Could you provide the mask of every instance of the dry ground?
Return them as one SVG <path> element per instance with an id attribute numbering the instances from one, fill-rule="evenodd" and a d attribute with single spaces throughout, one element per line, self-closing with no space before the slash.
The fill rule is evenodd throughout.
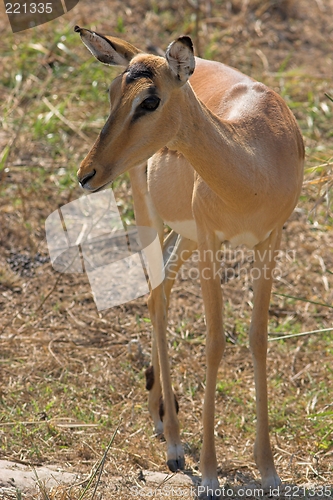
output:
<path id="1" fill-rule="evenodd" d="M 115 73 L 96 64 L 72 33 L 74 23 L 121 36 L 142 47 L 153 44 L 164 48 L 179 33 L 191 34 L 200 55 L 228 63 L 277 89 L 292 108 L 304 133 L 307 155 L 305 182 L 298 207 L 284 228 L 279 279 L 275 282 L 270 311 L 268 368 L 272 440 L 277 468 L 284 482 L 293 485 L 292 496 L 313 498 L 311 489 L 304 495 L 299 485 L 317 487 L 315 498 L 330 498 L 321 487 L 333 484 L 333 380 L 332 313 L 333 296 L 332 173 L 332 103 L 324 94 L 333 95 L 333 2 L 329 0 L 240 0 L 199 2 L 199 8 L 193 0 L 81 2 L 64 17 L 25 33 L 11 35 L 4 12 L 0 10 L 0 48 L 3 68 L 0 83 L 1 109 L 0 152 L 0 333 L 1 343 L 0 418 L 0 458 L 35 467 L 52 464 L 80 475 L 79 486 L 38 487 L 36 493 L 22 493 L 0 487 L 0 498 L 46 499 L 127 498 L 133 496 L 132 486 L 145 487 L 143 470 L 165 472 L 165 445 L 154 436 L 147 409 L 144 374 L 150 355 L 150 323 L 144 297 L 100 314 L 96 310 L 85 275 L 58 275 L 48 261 L 44 224 L 46 217 L 59 206 L 82 195 L 73 173 L 92 143 L 107 113 L 105 89 Z M 225 255 L 225 328 L 229 343 L 220 370 L 217 390 L 216 435 L 220 485 L 238 486 L 259 479 L 252 457 L 255 424 L 252 367 L 246 335 L 252 303 L 251 283 L 241 278 L 250 270 L 248 254 Z M 199 285 L 194 262 L 188 264 L 176 283 L 170 307 L 169 340 L 174 386 L 180 402 L 180 422 L 189 474 L 197 477 L 202 430 L 201 413 L 205 382 L 205 324 Z M 115 190 L 125 221 L 132 218 L 131 191 L 126 175 L 117 184 Z M 86 481 L 102 457 L 117 427 L 100 480 Z M 273 337 L 316 331 L 318 332 L 276 341 Z M 172 493 L 160 488 L 153 496 L 172 498 Z"/>

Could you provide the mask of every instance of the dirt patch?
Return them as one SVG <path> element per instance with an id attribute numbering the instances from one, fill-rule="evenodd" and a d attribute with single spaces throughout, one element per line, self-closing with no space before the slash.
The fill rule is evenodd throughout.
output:
<path id="1" fill-rule="evenodd" d="M 171 500 L 181 498 L 194 499 L 202 493 L 200 477 L 190 472 L 180 472 L 173 474 L 162 473 L 149 470 L 141 470 L 137 477 L 131 476 L 125 478 L 102 475 L 99 485 L 100 498 L 115 499 L 124 497 L 137 498 L 167 498 Z M 68 491 L 82 492 L 88 483 L 89 476 L 84 478 L 77 474 L 65 472 L 59 467 L 38 467 L 31 471 L 30 467 L 15 463 L 0 461 L 1 473 L 2 477 L 0 481 L 0 496 L 5 500 L 17 499 L 18 491 L 24 498 L 34 498 L 44 491 L 52 492 L 61 490 L 64 494 Z M 333 490 L 333 485 L 328 485 L 321 490 L 316 484 L 306 484 L 302 485 L 290 484 L 285 484 L 267 491 L 262 490 L 260 483 L 248 480 L 246 476 L 239 475 L 238 480 L 225 483 L 219 490 L 220 497 L 232 500 L 244 498 L 248 500 L 268 499 L 285 500 L 294 496 L 301 500 L 318 499 L 322 497 L 329 498 Z"/>
<path id="2" fill-rule="evenodd" d="M 37 496 L 43 486 L 44 488 L 50 489 L 61 484 L 75 485 L 79 482 L 80 477 L 72 473 L 65 472 L 61 467 L 46 467 L 40 466 L 32 469 L 31 466 L 3 460 L 0 460 L 0 497 L 19 491 L 27 495 Z"/>

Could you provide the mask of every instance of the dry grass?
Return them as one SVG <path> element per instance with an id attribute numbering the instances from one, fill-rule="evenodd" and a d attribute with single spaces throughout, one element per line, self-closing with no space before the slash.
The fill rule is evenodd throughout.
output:
<path id="1" fill-rule="evenodd" d="M 92 61 L 71 30 L 74 24 L 96 27 L 102 32 L 118 34 L 141 46 L 151 43 L 164 47 L 181 31 L 193 35 L 202 56 L 219 59 L 269 84 L 282 94 L 300 122 L 307 146 L 307 169 L 300 203 L 285 227 L 280 278 L 275 284 L 270 311 L 270 332 L 275 336 L 320 330 L 320 332 L 271 342 L 268 355 L 272 441 L 278 470 L 283 480 L 294 485 L 332 483 L 333 426 L 332 389 L 333 350 L 331 329 L 333 296 L 333 252 L 331 186 L 333 181 L 332 104 L 325 94 L 333 95 L 331 46 L 332 28 L 332 3 L 254 1 L 202 2 L 198 10 L 188 0 L 155 2 L 81 2 L 71 13 L 49 24 L 21 34 L 11 35 L 4 17 L 0 21 L 6 35 L 0 41 L 4 69 L 0 78 L 1 113 L 2 119 L 0 165 L 0 336 L 1 340 L 0 423 L 1 458 L 32 465 L 59 464 L 68 471 L 79 472 L 84 481 L 100 462 L 116 428 L 120 426 L 110 449 L 95 493 L 97 475 L 85 493 L 87 482 L 75 487 L 41 488 L 37 495 L 22 494 L 22 498 L 63 499 L 129 498 L 131 486 L 145 484 L 138 479 L 141 470 L 165 471 L 165 445 L 154 437 L 147 409 L 144 375 L 150 356 L 150 326 L 145 297 L 100 314 L 96 310 L 85 275 L 58 275 L 47 260 L 44 224 L 46 217 L 59 206 L 82 195 L 76 183 L 75 170 L 99 130 L 107 113 L 106 89 L 114 73 Z M 254 437 L 254 385 L 246 333 L 250 318 L 252 294 L 250 283 L 229 276 L 225 281 L 225 327 L 229 345 L 220 369 L 217 390 L 216 433 L 220 484 L 245 484 L 259 477 L 251 456 Z M 169 339 L 174 386 L 180 401 L 180 420 L 188 470 L 197 475 L 202 432 L 201 413 L 205 382 L 205 325 L 199 284 L 193 270 L 194 264 L 189 262 L 177 280 L 170 307 Z M 125 220 L 132 217 L 131 192 L 126 175 L 117 183 L 115 191 Z M 227 255 L 227 268 L 249 268 L 249 263 Z M 6 498 L 19 498 L 15 492 L 0 492 Z"/>

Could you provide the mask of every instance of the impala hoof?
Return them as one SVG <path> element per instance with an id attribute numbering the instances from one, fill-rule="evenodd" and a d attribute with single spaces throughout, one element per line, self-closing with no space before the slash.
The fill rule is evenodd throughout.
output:
<path id="1" fill-rule="evenodd" d="M 218 480 L 214 478 L 215 479 L 208 480 L 204 480 L 202 481 L 202 485 L 198 486 L 197 493 L 198 499 L 201 500 L 217 500 L 223 497 L 222 492 L 220 488 Z"/>
<path id="2" fill-rule="evenodd" d="M 167 465 L 171 472 L 176 472 L 179 470 L 183 470 L 185 467 L 185 458 L 183 457 L 181 457 L 176 460 L 175 459 L 171 459 L 167 461 Z"/>
<path id="3" fill-rule="evenodd" d="M 282 483 L 279 477 L 275 471 L 274 470 L 271 474 L 264 478 L 263 476 L 262 481 L 262 488 L 265 492 L 270 491 L 274 489 L 279 489 L 279 488 L 282 484 Z"/>
<path id="4" fill-rule="evenodd" d="M 198 493 L 198 499 L 201 500 L 220 500 L 222 497 L 220 491 L 214 492 L 216 491 L 210 491 L 210 489 L 207 489 L 207 491 L 205 491 Z"/>
<path id="5" fill-rule="evenodd" d="M 155 433 L 157 437 L 165 439 L 164 438 L 164 431 L 163 424 L 160 420 L 156 422 L 154 427 L 155 429 Z"/>

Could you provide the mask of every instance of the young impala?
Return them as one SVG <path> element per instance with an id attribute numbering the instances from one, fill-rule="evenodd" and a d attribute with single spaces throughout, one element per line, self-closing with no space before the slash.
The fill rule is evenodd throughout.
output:
<path id="1" fill-rule="evenodd" d="M 253 281 L 254 301 L 249 335 L 254 367 L 257 418 L 254 456 L 261 475 L 263 488 L 275 487 L 281 483 L 275 469 L 269 438 L 266 371 L 267 333 L 268 314 L 275 254 L 279 247 L 282 227 L 296 205 L 302 185 L 304 154 L 302 137 L 293 115 L 280 96 L 262 84 L 223 64 L 194 57 L 191 39 L 184 35 L 169 45 L 164 58 L 144 53 L 128 43 L 116 38 L 103 36 L 77 26 L 83 42 L 96 58 L 103 63 L 122 66 L 126 68 L 112 83 L 109 91 L 111 107 L 110 114 L 94 145 L 81 164 L 78 175 L 81 186 L 92 193 L 104 188 L 125 171 L 130 171 L 137 225 L 155 227 L 163 242 L 163 222 L 167 223 L 179 236 L 176 242 L 173 234 L 166 243 L 174 251 L 172 274 L 167 264 L 165 281 L 151 292 L 148 303 L 153 327 L 152 368 L 148 371 L 149 409 L 158 432 L 164 432 L 167 445 L 167 464 L 172 472 L 184 467 L 184 457 L 170 376 L 166 334 L 167 306 L 175 272 L 197 247 L 200 255 L 199 266 L 207 329 L 206 350 L 206 386 L 203 409 L 203 439 L 200 462 L 203 485 L 211 498 L 218 487 L 214 432 L 215 393 L 218 367 L 225 347 L 222 313 L 222 295 L 220 277 L 216 272 L 218 250 L 223 242 L 228 241 L 233 245 L 244 244 L 254 249 L 256 274 Z M 163 415 L 158 407 L 163 393 Z"/>

